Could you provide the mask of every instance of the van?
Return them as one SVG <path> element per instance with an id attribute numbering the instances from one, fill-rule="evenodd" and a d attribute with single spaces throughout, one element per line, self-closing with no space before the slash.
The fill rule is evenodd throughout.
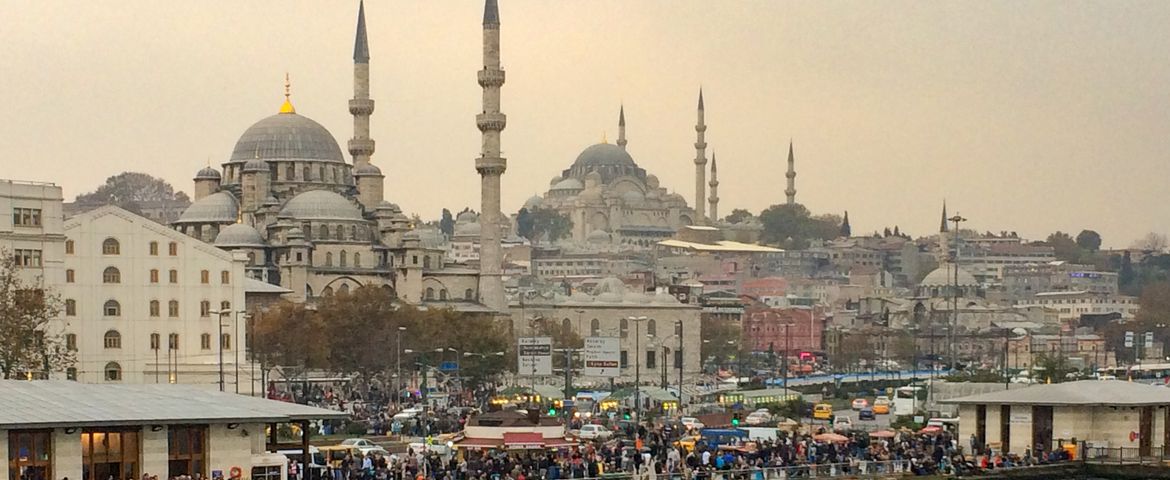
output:
<path id="1" fill-rule="evenodd" d="M 334 445 L 332 446 L 324 446 L 319 448 L 326 461 L 330 465 L 334 468 L 340 468 L 347 455 L 355 459 L 364 457 L 358 447 L 349 445 Z"/>
<path id="2" fill-rule="evenodd" d="M 701 430 L 699 441 L 706 445 L 710 449 L 716 449 L 721 446 L 726 445 L 741 445 L 749 440 L 747 431 L 739 429 L 720 429 L 709 428 Z"/>
<path id="3" fill-rule="evenodd" d="M 828 420 L 832 419 L 833 413 L 833 408 L 831 404 L 825 403 L 817 403 L 813 409 L 812 418 L 817 419 L 824 420 Z"/>
<path id="4" fill-rule="evenodd" d="M 318 447 L 310 445 L 309 449 L 311 460 L 306 476 L 307 480 L 330 480 L 325 478 L 326 462 L 325 457 L 320 451 Z M 295 448 L 297 449 L 281 449 L 276 452 L 282 455 L 289 460 L 297 462 L 299 472 L 306 472 L 303 460 L 303 449 Z"/>

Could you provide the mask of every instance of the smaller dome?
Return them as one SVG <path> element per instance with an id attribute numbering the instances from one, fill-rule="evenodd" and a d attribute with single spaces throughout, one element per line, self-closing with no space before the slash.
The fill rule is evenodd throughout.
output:
<path id="1" fill-rule="evenodd" d="M 534 195 L 525 202 L 524 207 L 530 210 L 534 208 L 539 207 L 543 204 L 544 200 L 541 196 Z"/>
<path id="2" fill-rule="evenodd" d="M 218 247 L 265 247 L 266 243 L 258 231 L 253 227 L 247 224 L 237 223 L 228 226 L 221 230 L 214 241 L 214 245 Z"/>
<path id="3" fill-rule="evenodd" d="M 961 267 L 958 268 L 958 279 L 956 283 L 955 278 L 954 264 L 947 263 L 931 272 L 925 277 L 920 284 L 922 286 L 950 286 L 957 283 L 959 287 L 978 286 L 979 283 L 974 276 Z"/>
<path id="4" fill-rule="evenodd" d="M 558 176 L 556 176 L 551 179 L 550 178 L 549 184 L 550 188 L 554 186 L 562 180 L 562 177 Z"/>
<path id="5" fill-rule="evenodd" d="M 404 241 L 420 241 L 421 237 L 416 230 L 412 230 L 405 233 L 402 237 Z"/>
<path id="6" fill-rule="evenodd" d="M 324 190 L 311 190 L 298 195 L 287 202 L 281 212 L 288 215 L 297 220 L 309 220 L 313 219 L 328 220 L 363 220 L 360 211 L 348 200 L 335 192 Z"/>
<path id="7" fill-rule="evenodd" d="M 601 280 L 593 289 L 593 294 L 599 296 L 608 293 L 615 293 L 622 297 L 627 291 L 625 284 L 619 279 L 615 277 L 608 277 Z"/>
<path id="8" fill-rule="evenodd" d="M 211 166 L 208 166 L 198 171 L 195 177 L 195 180 L 208 180 L 210 179 L 219 180 L 222 178 L 220 172 Z"/>
<path id="9" fill-rule="evenodd" d="M 594 230 L 587 235 L 586 240 L 591 243 L 609 243 L 611 239 L 609 234 L 602 230 Z"/>
<path id="10" fill-rule="evenodd" d="M 584 188 L 584 184 L 580 180 L 573 178 L 569 178 L 559 182 L 552 187 L 551 190 L 580 190 Z"/>
<path id="11" fill-rule="evenodd" d="M 648 174 L 645 181 L 646 185 L 652 190 L 659 188 L 660 182 L 657 176 L 652 174 Z"/>
<path id="12" fill-rule="evenodd" d="M 238 202 L 232 194 L 224 190 L 207 196 L 190 205 L 175 223 L 233 223 L 237 220 L 238 212 Z"/>
<path id="13" fill-rule="evenodd" d="M 454 230 L 454 234 L 457 236 L 476 236 L 480 235 L 481 229 L 481 225 L 477 222 L 468 222 L 464 223 L 457 223 Z"/>
<path id="14" fill-rule="evenodd" d="M 461 213 L 456 216 L 456 222 L 477 222 L 479 217 L 475 212 L 470 211 L 466 211 Z"/>
<path id="15" fill-rule="evenodd" d="M 382 176 L 381 170 L 377 166 L 368 163 L 357 167 L 353 168 L 353 176 Z"/>
<path id="16" fill-rule="evenodd" d="M 247 161 L 244 165 L 242 170 L 244 173 L 253 172 L 261 172 L 268 171 L 268 166 L 266 161 L 257 158 Z"/>

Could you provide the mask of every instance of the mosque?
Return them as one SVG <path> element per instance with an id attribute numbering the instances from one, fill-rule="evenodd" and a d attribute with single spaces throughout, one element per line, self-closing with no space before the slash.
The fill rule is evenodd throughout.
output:
<path id="1" fill-rule="evenodd" d="M 477 79 L 484 92 L 484 109 L 475 118 L 484 138 L 482 155 L 474 161 L 483 181 L 481 269 L 451 266 L 442 248 L 423 240 L 399 207 L 383 198 L 385 176 L 371 160 L 376 144 L 369 134 L 369 120 L 375 105 L 369 94 L 369 53 L 363 4 L 359 5 L 354 52 L 354 97 L 347 103 L 354 120 L 354 135 L 346 145 L 353 162 L 348 164 L 336 139 L 324 126 L 295 111 L 286 78 L 285 101 L 277 113 L 260 120 L 244 131 L 221 170 L 207 166 L 194 177 L 194 202 L 171 224 L 174 229 L 226 250 L 242 252 L 248 256 L 247 276 L 292 290 L 293 298 L 305 300 L 366 286 L 383 287 L 407 302 L 450 307 L 460 311 L 501 312 L 505 307 L 498 256 L 499 180 L 507 164 L 499 154 L 500 131 L 505 127 L 504 115 L 499 112 L 499 93 L 505 74 L 499 67 L 499 21 L 497 0 L 486 0 L 484 16 L 484 62 Z M 496 248 L 485 245 L 495 240 Z"/>

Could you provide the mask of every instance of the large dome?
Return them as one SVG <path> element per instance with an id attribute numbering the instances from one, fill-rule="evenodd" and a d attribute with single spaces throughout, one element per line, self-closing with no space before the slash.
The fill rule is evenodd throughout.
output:
<path id="1" fill-rule="evenodd" d="M 231 162 L 244 162 L 256 158 L 264 160 L 308 160 L 344 162 L 342 152 L 333 136 L 320 124 L 307 117 L 292 113 L 279 113 L 260 120 L 247 129 L 236 143 L 231 158 Z"/>
<path id="2" fill-rule="evenodd" d="M 637 167 L 631 156 L 623 149 L 616 145 L 605 143 L 601 143 L 590 146 L 580 153 L 573 165 L 574 167 L 599 166 L 624 166 Z"/>
<path id="3" fill-rule="evenodd" d="M 958 268 L 958 281 L 955 283 L 955 272 L 953 264 L 947 263 L 931 272 L 923 279 L 920 285 L 925 286 L 950 286 L 956 283 L 959 287 L 978 286 L 978 281 L 974 276 L 961 267 Z"/>
<path id="4" fill-rule="evenodd" d="M 335 192 L 324 190 L 312 190 L 300 194 L 288 201 L 285 205 L 280 214 L 298 220 L 363 220 L 359 209 L 348 200 Z"/>
<path id="5" fill-rule="evenodd" d="M 182 214 L 176 223 L 233 223 L 237 220 L 239 209 L 238 202 L 232 194 L 225 191 L 221 191 L 207 196 L 191 204 Z"/>

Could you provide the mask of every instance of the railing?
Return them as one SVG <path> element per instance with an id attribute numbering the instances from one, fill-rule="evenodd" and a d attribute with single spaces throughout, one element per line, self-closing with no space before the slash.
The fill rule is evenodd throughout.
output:
<path id="1" fill-rule="evenodd" d="M 1087 463 L 1125 465 L 1161 465 L 1165 462 L 1170 461 L 1170 449 L 1163 447 L 1150 447 L 1144 455 L 1141 447 L 1097 447 L 1087 446 L 1082 448 L 1083 455 L 1082 460 Z"/>

